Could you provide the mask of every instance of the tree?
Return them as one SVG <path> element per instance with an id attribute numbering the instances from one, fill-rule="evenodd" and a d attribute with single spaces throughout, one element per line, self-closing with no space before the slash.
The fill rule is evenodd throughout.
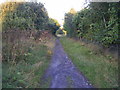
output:
<path id="1" fill-rule="evenodd" d="M 117 14 L 119 10 L 118 6 L 119 7 L 118 3 L 114 3 L 100 2 L 91 2 L 89 5 L 75 14 L 74 15 L 68 14 L 70 13 L 65 14 L 65 19 L 64 28 L 69 31 L 68 32 L 69 36 L 74 37 L 79 37 L 92 41 L 97 42 L 105 46 L 110 46 L 112 44 L 116 44 L 118 41 L 118 25 L 119 27 L 118 22 L 119 21 L 118 18 Z"/>
<path id="2" fill-rule="evenodd" d="M 17 9 L 16 7 L 13 11 L 12 9 L 12 13 L 10 10 L 6 11 L 6 15 L 5 13 L 3 23 L 3 28 L 4 30 L 11 29 L 22 29 L 20 30 L 35 29 L 40 30 L 45 29 L 48 23 L 48 19 L 49 19 L 46 9 L 45 9 L 43 4 L 41 3 L 25 2 L 24 2 L 17 4 L 19 2 L 15 2 L 17 5 Z M 8 3 L 6 7 L 8 8 L 12 7 Z M 4 8 L 2 10 L 5 11 Z M 4 7 L 4 3 L 3 6 Z"/>
<path id="3" fill-rule="evenodd" d="M 64 29 L 69 33 L 67 35 L 70 37 L 74 36 L 74 28 L 75 30 L 74 25 L 72 21 L 73 16 L 76 14 L 76 11 L 72 8 L 69 12 L 65 14 L 64 21 L 64 26 L 63 24 Z"/>
<path id="4" fill-rule="evenodd" d="M 55 35 L 56 31 L 60 28 L 60 24 L 59 23 L 56 19 L 50 18 L 49 17 L 48 29 L 50 29 L 53 35 Z"/>

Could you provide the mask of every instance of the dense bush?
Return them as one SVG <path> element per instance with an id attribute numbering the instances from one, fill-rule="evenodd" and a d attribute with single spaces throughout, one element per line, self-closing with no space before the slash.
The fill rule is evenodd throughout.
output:
<path id="1" fill-rule="evenodd" d="M 26 41 L 30 40 L 35 40 L 40 38 L 42 34 L 41 31 L 47 30 L 49 25 L 52 23 L 48 20 L 50 19 L 46 10 L 43 4 L 42 3 L 26 2 L 7 2 L 0 5 L 1 10 L 0 14 L 1 14 L 0 18 L 0 22 L 2 22 L 2 36 L 3 34 L 2 41 L 3 45 L 2 46 L 3 61 L 12 61 L 16 63 L 24 58 L 26 53 L 28 52 L 27 48 L 25 50 L 25 47 L 27 47 L 25 44 Z M 51 29 L 54 31 L 55 28 Z M 29 41 L 31 42 L 33 41 Z"/>
<path id="2" fill-rule="evenodd" d="M 64 28 L 67 29 L 69 29 L 67 30 L 72 32 L 68 32 L 70 36 L 75 37 L 84 38 L 88 40 L 98 42 L 105 46 L 108 46 L 112 44 L 116 44 L 118 39 L 118 13 L 117 15 L 119 8 L 116 8 L 119 6 L 118 3 L 114 3 L 100 2 L 91 2 L 89 5 L 80 11 L 78 12 L 74 15 L 72 17 L 66 18 L 66 15 L 70 13 L 67 13 L 65 16 L 65 22 L 71 25 L 66 25 L 66 23 L 64 25 Z M 75 34 L 74 36 L 71 34 Z M 66 21 L 71 21 L 69 22 Z M 74 29 L 73 27 L 74 25 Z"/>
<path id="3" fill-rule="evenodd" d="M 75 27 L 72 21 L 74 14 L 75 16 L 76 11 L 72 8 L 69 12 L 65 14 L 65 18 L 64 25 L 63 25 L 65 30 L 67 30 L 68 34 L 66 34 L 70 37 L 75 36 L 75 30 L 74 32 Z"/>
<path id="4" fill-rule="evenodd" d="M 3 20 L 3 30 L 12 29 L 18 29 L 18 28 L 23 30 L 30 29 L 37 29 L 37 30 L 41 29 L 45 29 L 46 25 L 47 27 L 48 21 L 48 15 L 46 9 L 45 9 L 43 4 L 41 3 L 25 2 L 24 3 L 20 3 L 13 5 L 13 8 L 16 8 L 12 11 L 8 10 L 8 12 L 5 12 L 6 13 Z M 2 8 L 5 9 L 6 9 L 12 6 L 9 6 L 13 3 L 15 2 L 10 2 L 11 4 L 9 5 L 8 3 L 7 8 Z M 1 6 L 4 7 L 4 4 Z M 17 7 L 14 6 L 17 5 Z M 3 12 L 2 12 L 3 15 L 4 12 Z"/>
<path id="5" fill-rule="evenodd" d="M 56 32 L 60 27 L 60 25 L 56 19 L 50 18 L 49 17 L 48 30 L 50 30 L 51 31 L 54 36 Z"/>

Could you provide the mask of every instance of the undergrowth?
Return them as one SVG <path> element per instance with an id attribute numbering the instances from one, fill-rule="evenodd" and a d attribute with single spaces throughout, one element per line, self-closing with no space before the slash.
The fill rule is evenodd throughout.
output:
<path id="1" fill-rule="evenodd" d="M 47 47 L 45 44 L 46 43 L 40 43 L 36 42 L 33 40 L 27 40 L 23 43 L 24 42 L 20 42 L 24 45 L 19 50 L 23 51 L 22 50 L 26 51 L 23 54 L 19 55 L 18 56 L 15 61 L 13 60 L 5 61 L 7 60 L 3 61 L 2 66 L 2 88 L 39 88 L 44 87 L 39 84 L 42 82 L 41 79 L 43 75 L 49 64 L 52 53 L 52 50 L 51 52 L 53 45 L 52 47 L 48 45 Z M 49 40 L 49 43 L 54 43 L 54 41 Z M 47 84 L 47 88 L 48 86 L 50 84 Z"/>
<path id="2" fill-rule="evenodd" d="M 110 60 L 111 58 L 106 57 L 103 55 L 99 53 L 96 54 L 95 51 L 93 51 L 89 48 L 84 45 L 80 44 L 82 43 L 77 42 L 74 40 L 67 38 L 62 38 L 60 39 L 63 46 L 65 50 L 68 54 L 68 55 L 79 70 L 87 77 L 90 82 L 91 83 L 92 83 L 94 87 L 99 88 L 114 88 L 118 87 L 118 65 L 116 61 L 112 57 L 112 60 Z"/>

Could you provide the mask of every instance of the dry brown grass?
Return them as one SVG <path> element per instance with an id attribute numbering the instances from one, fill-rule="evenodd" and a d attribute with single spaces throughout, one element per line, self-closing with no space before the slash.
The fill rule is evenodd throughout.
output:
<path id="1" fill-rule="evenodd" d="M 50 33 L 48 38 L 46 35 L 40 39 L 43 41 L 38 41 L 40 40 L 36 39 L 35 38 L 36 33 L 32 32 L 25 32 L 27 33 L 20 31 L 22 32 L 16 31 L 9 31 L 7 32 L 3 32 L 3 54 L 2 52 L 3 58 L 3 71 L 4 71 L 3 87 L 8 87 L 8 88 L 12 87 L 14 88 L 18 87 L 18 88 L 22 87 L 26 88 L 25 87 L 33 88 L 42 87 L 38 84 L 41 82 L 40 79 L 43 76 L 44 72 L 47 68 L 49 64 L 50 59 L 52 54 L 52 50 L 54 46 L 55 40 L 55 39 Z M 12 78 L 11 79 L 10 81 L 8 77 Z M 9 77 L 8 75 L 9 73 Z M 15 84 L 14 82 L 15 80 Z M 49 38 L 50 37 L 52 38 Z"/>
<path id="2" fill-rule="evenodd" d="M 36 68 L 43 64 L 43 62 L 41 61 L 37 63 L 32 66 Z"/>

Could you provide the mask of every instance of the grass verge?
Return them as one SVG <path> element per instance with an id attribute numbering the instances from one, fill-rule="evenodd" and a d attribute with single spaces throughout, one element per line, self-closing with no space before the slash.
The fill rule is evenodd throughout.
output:
<path id="1" fill-rule="evenodd" d="M 93 87 L 100 88 L 114 88 L 118 87 L 118 65 L 116 61 L 114 60 L 110 60 L 110 58 L 106 57 L 105 56 L 101 54 L 97 54 L 89 48 L 83 45 L 79 42 L 77 42 L 71 39 L 67 38 L 61 38 L 60 40 L 62 44 L 64 49 L 67 53 L 70 58 L 71 58 L 73 62 L 80 71 L 87 77 L 90 82 L 91 83 L 95 86 Z"/>
<path id="2" fill-rule="evenodd" d="M 25 55 L 18 58 L 19 61 L 16 63 L 12 62 L 14 61 L 4 62 L 2 64 L 2 72 L 3 70 L 2 74 L 3 78 L 2 76 L 2 87 L 5 88 L 39 88 L 44 87 L 39 84 L 42 82 L 41 79 L 43 75 L 49 64 L 52 53 L 52 51 L 51 51 L 54 45 L 53 44 L 54 44 L 54 40 L 49 40 L 47 43 L 53 43 L 50 46 L 47 44 L 47 46 L 45 45 L 46 43 L 43 44 L 44 43 L 37 43 L 34 41 L 29 41 L 24 43 L 25 46 L 21 49 L 26 49 L 27 51 L 27 53 L 23 54 Z M 43 85 L 47 87 L 50 85 L 48 84 L 47 85 Z"/>

